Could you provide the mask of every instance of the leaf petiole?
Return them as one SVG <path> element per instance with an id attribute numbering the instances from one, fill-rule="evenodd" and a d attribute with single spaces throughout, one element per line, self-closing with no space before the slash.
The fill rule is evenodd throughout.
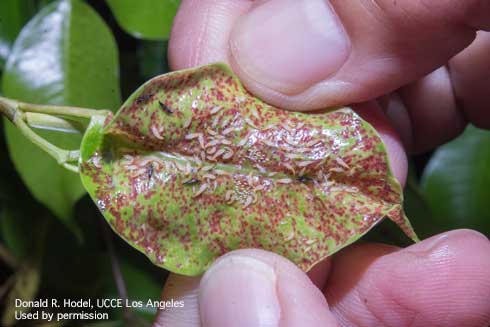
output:
<path id="1" fill-rule="evenodd" d="M 25 120 L 28 125 L 36 129 L 41 129 L 62 132 L 66 133 L 81 134 L 85 130 L 86 126 L 84 126 L 78 122 L 46 114 L 35 113 L 29 112 L 25 112 Z"/>
<path id="2" fill-rule="evenodd" d="M 90 119 L 95 116 L 104 116 L 108 115 L 109 111 L 66 106 L 40 105 L 25 103 L 2 97 L 0 97 L 0 113 L 12 122 L 21 132 L 26 137 L 34 144 L 54 158 L 62 166 L 71 171 L 78 173 L 78 166 L 72 163 L 77 163 L 80 155 L 79 150 L 68 150 L 62 149 L 51 143 L 34 132 L 30 127 L 50 130 L 67 133 L 79 133 L 84 130 L 83 126 L 63 117 L 74 118 Z"/>

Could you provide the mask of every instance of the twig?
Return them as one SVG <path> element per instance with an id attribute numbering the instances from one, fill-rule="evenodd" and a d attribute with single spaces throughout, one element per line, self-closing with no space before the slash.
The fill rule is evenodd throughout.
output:
<path id="1" fill-rule="evenodd" d="M 103 223 L 102 225 L 104 237 L 108 250 L 110 258 L 113 277 L 115 281 L 118 294 L 120 299 L 122 299 L 124 304 L 123 309 L 123 316 L 126 321 L 131 321 L 131 314 L 125 304 L 126 304 L 128 298 L 126 285 L 121 270 L 118 258 L 117 258 L 113 244 L 112 233 L 107 224 Z"/>
<path id="2" fill-rule="evenodd" d="M 15 283 L 15 274 L 12 274 L 4 283 L 4 284 L 0 286 L 0 300 L 2 300 L 7 293 Z"/>
<path id="3" fill-rule="evenodd" d="M 8 265 L 11 269 L 15 269 L 18 265 L 17 259 L 16 259 L 4 245 L 0 243 L 0 257 L 4 263 Z"/>

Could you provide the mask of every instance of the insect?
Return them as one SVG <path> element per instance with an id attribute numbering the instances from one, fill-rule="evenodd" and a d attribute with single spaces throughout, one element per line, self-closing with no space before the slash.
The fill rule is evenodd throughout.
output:
<path id="1" fill-rule="evenodd" d="M 196 178 L 192 178 L 183 182 L 183 185 L 195 185 L 201 182 L 200 181 L 200 180 Z"/>
<path id="2" fill-rule="evenodd" d="M 153 164 L 150 163 L 147 167 L 147 177 L 149 181 L 152 177 L 154 173 L 154 169 Z"/>
<path id="3" fill-rule="evenodd" d="M 160 108 L 165 111 L 165 112 L 169 114 L 173 114 L 174 111 L 168 106 L 160 101 L 158 101 Z"/>
<path id="4" fill-rule="evenodd" d="M 313 178 L 309 177 L 305 175 L 302 175 L 297 178 L 297 180 L 300 182 L 305 183 L 313 181 Z"/>
<path id="5" fill-rule="evenodd" d="M 151 94 L 144 94 L 142 95 L 141 95 L 137 98 L 135 102 L 137 103 L 135 104 L 141 104 L 148 101 L 149 100 L 154 96 Z"/>

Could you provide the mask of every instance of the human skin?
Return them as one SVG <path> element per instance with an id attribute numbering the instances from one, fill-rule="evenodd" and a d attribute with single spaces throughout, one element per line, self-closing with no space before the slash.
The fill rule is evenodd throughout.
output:
<path id="1" fill-rule="evenodd" d="M 169 60 L 173 69 L 181 69 L 218 61 L 228 62 L 250 91 L 271 104 L 290 110 L 305 111 L 355 103 L 354 108 L 377 129 L 387 146 L 394 173 L 401 183 L 405 182 L 407 171 L 407 154 L 427 151 L 459 135 L 469 122 L 483 128 L 490 128 L 490 32 L 490 2 L 486 0 L 360 0 L 356 1 L 334 0 L 184 0 L 174 23 L 169 48 Z M 404 249 L 380 244 L 361 243 L 349 247 L 323 262 L 306 275 L 286 259 L 272 253 L 253 249 L 234 251 L 220 258 L 201 279 L 170 275 L 162 295 L 164 299 L 185 300 L 185 307 L 164 310 L 158 316 L 155 326 L 490 326 L 490 241 L 484 236 L 471 230 L 457 230 L 438 235 Z"/>

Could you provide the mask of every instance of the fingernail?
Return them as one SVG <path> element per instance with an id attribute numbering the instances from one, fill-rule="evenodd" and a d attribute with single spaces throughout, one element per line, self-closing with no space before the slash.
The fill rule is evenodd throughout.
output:
<path id="1" fill-rule="evenodd" d="M 201 282 L 200 287 L 199 300 L 201 319 L 203 326 L 278 326 L 280 317 L 280 307 L 276 291 L 276 276 L 273 268 L 263 262 L 253 258 L 239 255 L 230 255 L 221 259 L 205 273 Z"/>
<path id="2" fill-rule="evenodd" d="M 231 34 L 230 43 L 233 64 L 244 74 L 267 87 L 286 94 L 298 93 L 318 82 L 327 78 L 338 70 L 346 60 L 350 51 L 350 41 L 339 19 L 327 0 L 271 0 L 255 8 L 240 19 Z"/>

